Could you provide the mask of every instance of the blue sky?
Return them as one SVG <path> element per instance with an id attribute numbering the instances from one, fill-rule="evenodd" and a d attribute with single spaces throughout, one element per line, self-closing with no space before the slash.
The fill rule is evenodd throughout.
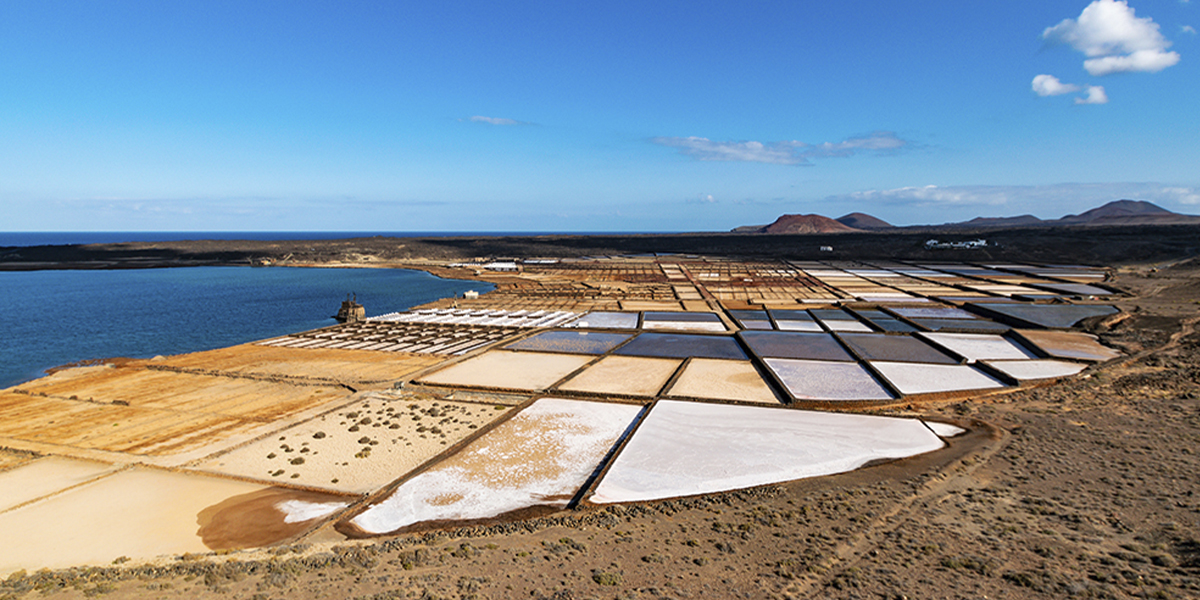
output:
<path id="1" fill-rule="evenodd" d="M 0 230 L 713 231 L 774 220 L 779 214 L 865 212 L 899 225 L 1029 213 L 1051 219 L 1124 197 L 1147 200 L 1177 212 L 1200 213 L 1200 68 L 1197 61 L 1200 0 L 1099 0 L 759 2 L 643 1 L 594 3 L 398 2 L 43 2 L 0 2 Z"/>

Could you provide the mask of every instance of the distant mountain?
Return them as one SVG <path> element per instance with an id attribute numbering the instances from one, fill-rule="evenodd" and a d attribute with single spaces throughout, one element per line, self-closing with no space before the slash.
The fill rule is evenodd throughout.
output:
<path id="1" fill-rule="evenodd" d="M 1033 226 L 1046 224 L 1047 222 L 1035 216 L 1027 214 L 1015 217 L 977 217 L 968 221 L 955 224 L 956 225 L 975 227 L 1012 227 Z"/>
<path id="2" fill-rule="evenodd" d="M 969 221 L 947 224 L 943 227 L 1018 227 L 1041 226 L 1078 226 L 1163 224 L 1191 224 L 1200 223 L 1200 217 L 1175 213 L 1149 202 L 1124 199 L 1111 202 L 1076 215 L 1067 215 L 1059 219 L 1043 220 L 1031 215 L 1012 217 L 988 218 L 978 217 Z"/>
<path id="3" fill-rule="evenodd" d="M 770 225 L 762 226 L 750 226 L 734 228 L 733 232 L 740 233 L 796 234 L 837 233 L 848 233 L 861 231 L 824 216 L 813 214 L 808 215 L 783 215 Z"/>
<path id="4" fill-rule="evenodd" d="M 927 226 L 907 226 L 908 229 L 920 228 L 924 230 L 1033 227 L 1054 226 L 1163 225 L 1186 224 L 1200 224 L 1200 216 L 1177 214 L 1149 202 L 1124 199 L 1111 202 L 1076 215 L 1067 215 L 1059 219 L 1045 220 L 1029 214 L 1012 217 L 977 217 L 968 221 Z M 731 231 L 737 233 L 771 233 L 804 234 L 843 233 L 891 229 L 899 229 L 875 217 L 863 213 L 853 212 L 835 220 L 819 215 L 783 215 L 770 225 L 757 225 L 737 227 Z"/>
<path id="5" fill-rule="evenodd" d="M 1160 222 L 1166 220 L 1172 220 L 1177 217 L 1190 217 L 1186 215 L 1181 215 L 1162 208 L 1150 202 L 1124 199 L 1108 203 L 1102 206 L 1084 212 L 1078 215 L 1067 215 L 1057 220 L 1055 224 L 1092 224 L 1100 222 L 1118 224 L 1125 222 Z"/>
<path id="6" fill-rule="evenodd" d="M 838 222 L 849 227 L 857 229 L 885 229 L 892 228 L 892 225 L 882 220 L 867 214 L 858 212 L 854 212 L 835 219 Z"/>

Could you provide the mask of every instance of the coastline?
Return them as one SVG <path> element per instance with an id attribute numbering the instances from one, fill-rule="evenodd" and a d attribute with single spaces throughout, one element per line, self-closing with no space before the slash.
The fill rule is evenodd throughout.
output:
<path id="1" fill-rule="evenodd" d="M 422 263 L 433 264 L 494 257 L 545 258 L 572 258 L 637 254 L 694 254 L 746 258 L 813 260 L 1021 261 L 1058 263 L 1067 262 L 1113 266 L 1175 260 L 1196 255 L 1199 225 L 1124 226 L 986 229 L 957 232 L 910 231 L 826 234 L 752 234 L 722 233 L 565 235 L 398 238 L 383 237 L 303 240 L 202 240 L 0 248 L 0 271 L 71 269 L 134 269 L 203 266 L 314 266 L 422 268 Z M 933 235 L 948 239 L 986 238 L 989 246 L 975 250 L 930 250 L 923 245 Z"/>

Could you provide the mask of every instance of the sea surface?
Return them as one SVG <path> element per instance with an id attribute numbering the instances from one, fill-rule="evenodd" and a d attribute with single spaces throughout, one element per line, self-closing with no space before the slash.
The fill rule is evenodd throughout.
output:
<path id="1" fill-rule="evenodd" d="M 355 294 L 370 316 L 401 310 L 471 290 L 490 291 L 494 286 L 481 282 L 443 279 L 419 271 L 396 269 L 196 267 L 136 270 L 61 270 L 0 273 L 0 389 L 43 375 L 45 369 L 77 361 L 117 357 L 143 358 L 213 349 L 337 324 L 332 318 L 348 294 Z"/>
<path id="2" fill-rule="evenodd" d="M 136 242 L 165 242 L 189 240 L 318 240 L 372 237 L 393 237 L 400 238 L 413 237 L 514 236 L 623 234 L 611 232 L 371 232 L 248 232 L 200 232 L 194 231 L 186 232 L 173 231 L 169 232 L 0 232 L 0 247 L 8 247 Z"/>

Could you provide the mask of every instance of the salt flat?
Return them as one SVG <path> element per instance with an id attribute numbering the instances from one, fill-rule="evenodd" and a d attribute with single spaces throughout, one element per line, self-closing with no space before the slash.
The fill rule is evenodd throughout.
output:
<path id="1" fill-rule="evenodd" d="M 969 361 L 984 360 L 1026 359 L 1037 358 L 1034 354 L 1019 344 L 999 335 L 963 333 L 925 333 L 921 336 L 965 358 Z"/>
<path id="2" fill-rule="evenodd" d="M 880 361 L 871 361 L 870 364 L 899 391 L 905 395 L 952 392 L 968 390 L 984 390 L 1004 387 L 1003 383 L 969 365 L 949 365 Z"/>
<path id="3" fill-rule="evenodd" d="M 1077 374 L 1086 368 L 1086 364 L 1050 359 L 1040 360 L 984 361 L 984 363 L 1019 381 L 1065 377 Z"/>
<path id="4" fill-rule="evenodd" d="M 403 483 L 383 500 L 370 506 L 349 521 L 351 525 L 368 534 L 382 534 L 427 521 L 464 521 L 495 518 L 506 513 L 537 506 L 565 507 L 643 408 L 638 406 L 547 398 L 538 400 L 461 451 Z"/>
<path id="5" fill-rule="evenodd" d="M 760 407 L 709 404 L 664 400 L 655 405 L 629 441 L 588 500 L 599 504 L 643 501 L 718 492 L 849 471 L 875 460 L 907 457 L 939 449 L 945 444 L 919 420 Z"/>

